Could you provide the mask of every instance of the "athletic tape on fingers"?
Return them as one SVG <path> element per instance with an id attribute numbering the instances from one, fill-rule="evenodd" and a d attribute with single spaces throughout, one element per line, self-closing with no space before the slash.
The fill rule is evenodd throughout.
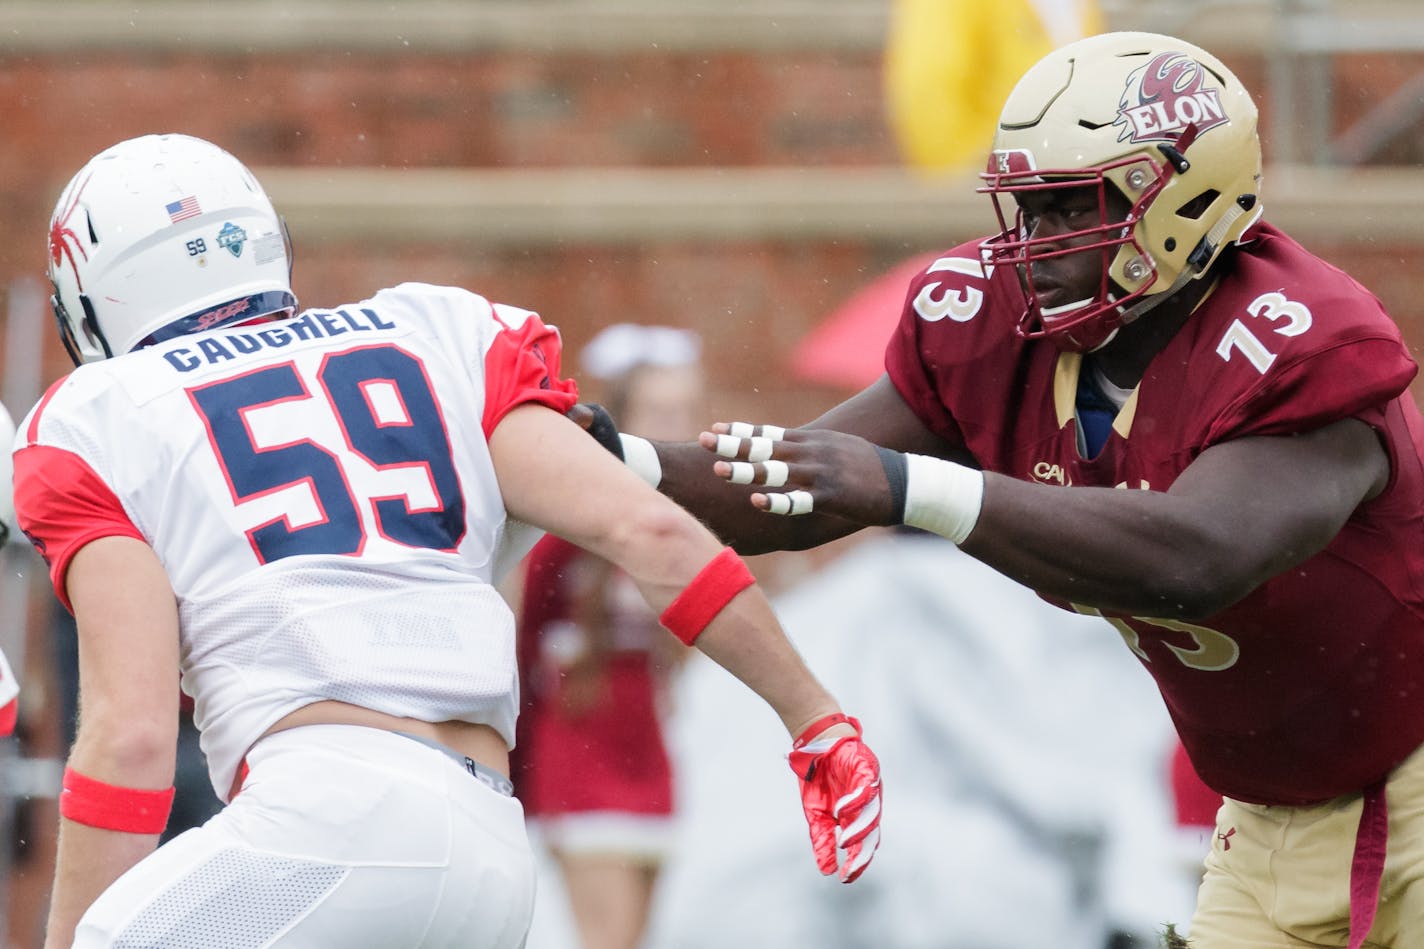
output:
<path id="1" fill-rule="evenodd" d="M 747 460 L 754 463 L 766 461 L 772 457 L 775 443 L 772 439 L 762 436 L 754 436 L 749 439 Z"/>
<path id="2" fill-rule="evenodd" d="M 813 497 L 809 491 L 801 490 L 785 493 L 768 494 L 770 513 L 786 515 L 799 515 L 812 513 L 813 507 Z"/>
<path id="3" fill-rule="evenodd" d="M 759 434 L 774 441 L 784 438 L 786 430 L 783 426 L 767 425 L 757 426 L 750 423 L 740 422 L 735 422 L 729 424 L 729 434 L 738 438 L 750 438 Z"/>
<path id="4" fill-rule="evenodd" d="M 735 458 L 738 453 L 742 439 L 742 437 L 730 434 L 719 434 L 717 438 L 715 453 L 719 456 L 725 458 Z"/>
<path id="5" fill-rule="evenodd" d="M 789 477 L 789 466 L 784 462 L 769 460 L 764 463 L 765 476 L 761 483 L 769 487 L 780 487 L 785 485 Z M 739 484 L 751 484 L 756 482 L 756 469 L 752 463 L 735 461 L 730 463 L 731 471 L 727 478 L 730 483 Z"/>

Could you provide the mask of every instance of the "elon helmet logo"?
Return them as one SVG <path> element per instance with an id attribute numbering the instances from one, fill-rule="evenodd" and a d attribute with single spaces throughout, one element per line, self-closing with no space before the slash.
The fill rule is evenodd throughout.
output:
<path id="1" fill-rule="evenodd" d="M 1188 125 L 1195 124 L 1199 133 L 1229 122 L 1222 106 L 1219 87 L 1205 85 L 1211 75 L 1201 64 L 1179 52 L 1166 52 L 1158 55 L 1145 66 L 1129 75 L 1114 124 L 1122 126 L 1118 140 L 1136 143 L 1155 141 L 1174 141 Z"/>

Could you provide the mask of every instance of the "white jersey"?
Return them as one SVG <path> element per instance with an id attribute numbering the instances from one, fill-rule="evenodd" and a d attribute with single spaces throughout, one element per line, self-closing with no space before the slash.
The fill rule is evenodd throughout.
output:
<path id="1" fill-rule="evenodd" d="M 242 756 L 265 729 L 289 712 L 318 700 L 333 699 L 420 721 L 462 720 L 490 724 L 512 744 L 517 702 L 513 617 L 492 583 L 506 533 L 506 516 L 486 438 L 510 407 L 533 400 L 564 412 L 577 398 L 573 382 L 559 380 L 559 334 L 529 311 L 495 304 L 464 290 L 405 283 L 362 302 L 278 321 L 193 334 L 78 369 L 55 386 L 24 421 L 15 458 L 17 518 L 48 561 L 57 593 L 65 599 L 64 572 L 80 546 L 103 535 L 133 535 L 152 546 L 172 582 L 180 611 L 182 688 L 192 698 L 213 785 L 225 800 Z"/>

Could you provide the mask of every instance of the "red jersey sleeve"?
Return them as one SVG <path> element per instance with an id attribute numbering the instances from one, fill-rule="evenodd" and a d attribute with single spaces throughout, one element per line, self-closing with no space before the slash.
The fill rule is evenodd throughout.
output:
<path id="1" fill-rule="evenodd" d="M 486 397 L 482 425 L 487 438 L 510 409 L 527 402 L 537 402 L 564 413 L 578 401 L 577 385 L 573 380 L 559 378 L 562 346 L 558 331 L 531 314 L 517 326 L 504 325 L 485 354 L 484 360 Z"/>
<path id="2" fill-rule="evenodd" d="M 132 522 L 114 492 L 84 460 L 72 452 L 44 445 L 29 445 L 14 454 L 15 499 L 17 519 L 20 527 L 46 561 L 56 594 L 65 607 L 72 611 L 65 584 L 66 571 L 74 556 L 89 542 L 108 536 L 128 536 L 147 543 L 147 539 Z"/>

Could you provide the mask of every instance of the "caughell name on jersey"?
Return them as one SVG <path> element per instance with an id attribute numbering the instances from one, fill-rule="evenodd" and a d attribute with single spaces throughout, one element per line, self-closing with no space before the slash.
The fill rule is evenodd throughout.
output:
<path id="1" fill-rule="evenodd" d="M 384 319 L 371 309 L 362 308 L 354 313 L 346 308 L 333 311 L 310 311 L 300 316 L 266 328 L 249 332 L 227 333 L 193 340 L 191 345 L 175 347 L 164 352 L 164 359 L 180 372 L 189 372 L 202 366 L 225 363 L 246 355 L 269 349 L 282 348 L 297 342 L 338 336 L 350 332 L 365 332 L 394 329 L 395 324 Z"/>

